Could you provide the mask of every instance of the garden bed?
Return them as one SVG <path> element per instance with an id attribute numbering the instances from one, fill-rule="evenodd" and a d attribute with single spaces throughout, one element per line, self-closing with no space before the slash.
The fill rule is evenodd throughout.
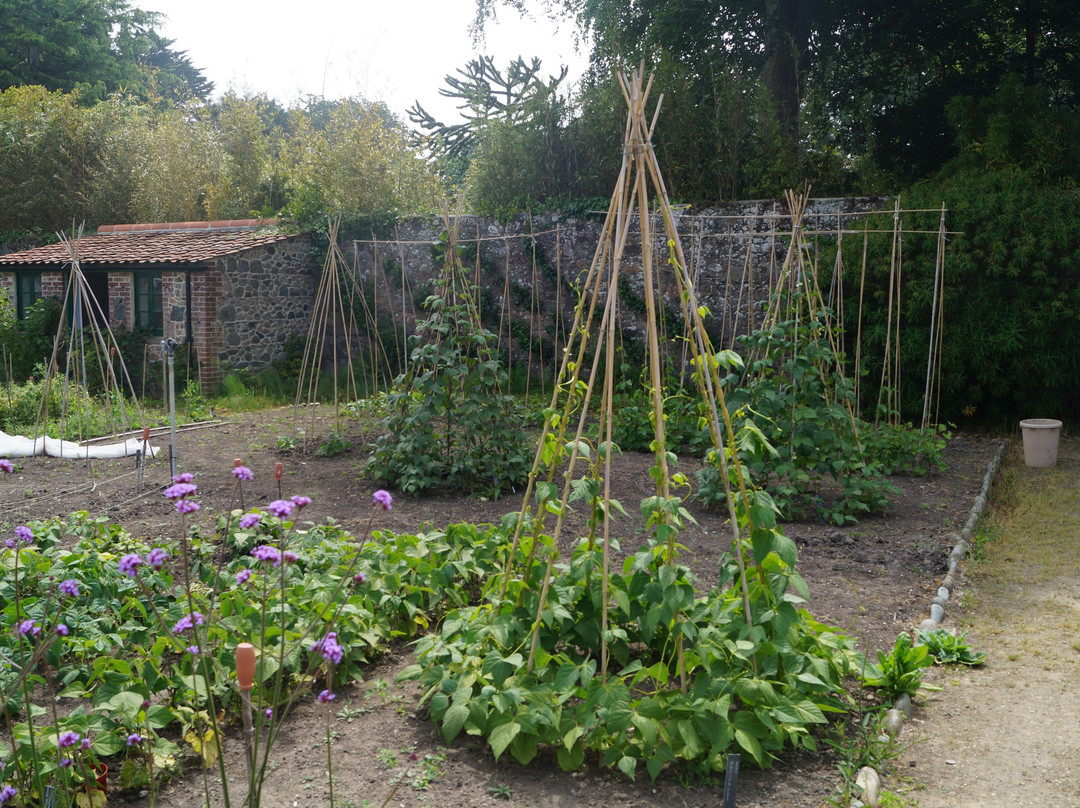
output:
<path id="1" fill-rule="evenodd" d="M 723 775 L 711 780 L 662 777 L 652 783 L 642 770 L 636 783 L 594 765 L 568 775 L 545 753 L 524 769 L 507 756 L 496 765 L 486 744 L 462 735 L 446 750 L 440 733 L 417 708 L 417 685 L 394 683 L 397 673 L 412 662 L 408 646 L 400 646 L 365 673 L 366 685 L 341 688 L 333 705 L 335 798 L 338 805 L 382 805 L 397 778 L 406 773 L 390 805 L 437 805 L 443 808 L 508 804 L 522 806 L 689 806 L 718 804 Z M 825 524 L 793 524 L 784 531 L 799 547 L 799 571 L 809 585 L 813 615 L 852 634 L 863 652 L 892 648 L 897 632 L 920 623 L 947 567 L 947 533 L 963 524 L 996 444 L 985 437 L 953 437 L 944 454 L 950 468 L 924 477 L 894 478 L 901 491 L 890 513 L 843 528 Z M 353 444 L 353 450 L 327 459 L 313 452 L 335 426 L 329 409 L 302 410 L 298 420 L 290 408 L 230 418 L 223 425 L 182 433 L 177 444 L 181 470 L 193 473 L 200 489 L 202 523 L 234 504 L 233 458 L 240 457 L 256 476 L 245 488 L 247 507 L 264 506 L 279 495 L 272 468 L 283 461 L 282 493 L 313 497 L 303 519 L 319 522 L 332 517 L 354 533 L 362 533 L 371 516 L 370 493 L 376 486 L 361 476 L 375 429 L 359 420 L 343 421 L 342 432 Z M 144 495 L 139 496 L 133 459 L 94 462 L 41 459 L 20 460 L 18 473 L 1 481 L 2 520 L 12 525 L 82 509 L 120 524 L 136 537 L 152 540 L 175 536 L 180 526 L 172 506 L 159 493 L 168 481 L 168 462 L 163 456 L 146 467 Z M 270 757 L 276 765 L 265 790 L 270 805 L 326 805 L 325 707 L 309 697 L 293 712 Z M 834 792 L 838 778 L 833 755 L 801 753 L 762 773 L 743 763 L 738 806 L 818 806 Z M 459 522 L 495 523 L 520 505 L 520 495 L 510 494 L 496 501 L 441 494 L 420 499 L 396 497 L 393 511 L 375 513 L 374 528 L 403 533 Z M 689 506 L 698 523 L 682 530 L 683 558 L 707 587 L 717 580 L 716 558 L 731 539 L 723 515 Z M 647 473 L 652 457 L 627 453 L 617 459 L 612 492 L 633 516 L 619 521 L 617 535 L 624 551 L 633 552 L 642 538 L 636 503 L 654 492 Z M 157 804 L 164 806 L 198 806 L 205 801 L 196 763 L 189 760 L 183 777 L 164 787 Z M 244 771 L 239 727 L 229 727 L 225 751 L 239 783 Z M 308 429 L 310 451 L 279 452 L 278 437 L 294 435 L 297 425 Z M 580 536 L 578 524 L 563 535 Z M 167 448 L 167 435 L 156 443 Z"/>

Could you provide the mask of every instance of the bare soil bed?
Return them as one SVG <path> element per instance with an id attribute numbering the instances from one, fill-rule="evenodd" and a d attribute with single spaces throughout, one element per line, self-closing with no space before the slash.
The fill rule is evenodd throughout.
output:
<path id="1" fill-rule="evenodd" d="M 406 775 L 388 805 L 451 808 L 509 805 L 531 808 L 566 806 L 720 806 L 723 779 L 665 777 L 628 782 L 621 774 L 591 766 L 572 774 L 563 773 L 550 755 L 522 768 L 508 757 L 496 765 L 486 745 L 462 736 L 449 748 L 418 706 L 416 686 L 395 684 L 396 673 L 412 662 L 409 646 L 396 647 L 366 674 L 366 685 L 341 689 L 333 705 L 335 800 L 341 806 L 383 805 L 399 776 Z M 800 547 L 799 571 L 809 584 L 813 616 L 849 632 L 865 653 L 892 647 L 897 633 L 920 623 L 947 567 L 946 534 L 963 524 L 998 441 L 980 435 L 954 436 L 946 449 L 947 470 L 924 477 L 894 478 L 901 491 L 890 512 L 847 527 L 803 523 L 787 525 L 784 532 Z M 248 508 L 279 498 L 273 464 L 284 462 L 283 495 L 306 494 L 314 500 L 303 516 L 316 523 L 332 517 L 354 533 L 363 533 L 372 514 L 370 493 L 377 486 L 363 476 L 374 428 L 356 420 L 341 421 L 342 434 L 353 442 L 352 451 L 327 459 L 312 452 L 336 424 L 328 407 L 227 416 L 222 424 L 180 433 L 177 453 L 180 469 L 196 474 L 204 523 L 234 504 L 233 458 L 241 458 L 257 477 L 245 488 Z M 174 536 L 179 526 L 170 504 L 159 495 L 169 477 L 168 435 L 153 440 L 164 452 L 146 465 L 143 493 L 139 495 L 133 459 L 92 462 L 51 459 L 24 459 L 0 489 L 0 521 L 13 525 L 82 510 L 108 517 L 137 536 L 152 539 Z M 326 708 L 308 696 L 293 713 L 272 754 L 274 769 L 264 793 L 266 806 L 321 806 L 330 804 L 326 776 Z M 738 792 L 739 807 L 822 806 L 839 781 L 832 754 L 791 756 L 765 772 L 743 765 Z M 446 493 L 415 499 L 396 495 L 393 511 L 376 513 L 374 528 L 409 533 L 457 522 L 493 523 L 520 507 L 520 493 L 492 501 Z M 684 557 L 706 588 L 716 580 L 716 559 L 730 540 L 725 516 L 688 505 L 698 522 L 679 534 L 688 554 Z M 633 517 L 619 522 L 621 544 L 632 551 L 640 541 L 642 526 L 636 515 L 638 500 L 654 492 L 647 472 L 652 457 L 627 453 L 618 459 L 612 489 Z M 156 803 L 167 808 L 206 804 L 197 762 L 190 760 L 183 775 L 161 789 Z M 239 780 L 230 793 L 242 796 L 243 761 L 238 727 L 231 727 L 226 739 L 229 768 Z M 308 450 L 278 451 L 278 436 L 293 435 L 298 426 L 308 430 Z M 109 802 L 149 806 L 149 798 L 112 792 Z"/>

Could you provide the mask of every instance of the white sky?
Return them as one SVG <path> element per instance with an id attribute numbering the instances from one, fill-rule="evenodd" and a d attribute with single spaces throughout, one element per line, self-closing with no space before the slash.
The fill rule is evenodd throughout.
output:
<path id="1" fill-rule="evenodd" d="M 230 88 L 266 94 L 287 105 L 309 94 L 335 99 L 355 95 L 382 101 L 401 116 L 416 100 L 444 123 L 456 117 L 453 104 L 437 94 L 444 78 L 476 55 L 467 29 L 475 14 L 475 0 L 270 0 L 238 2 L 234 0 L 133 0 L 132 6 L 167 15 L 159 32 L 175 41 L 174 48 L 186 52 L 196 67 L 215 84 L 215 96 Z M 494 56 L 496 65 L 502 69 L 519 54 L 529 61 L 535 56 L 543 61 L 543 75 L 557 74 L 562 63 L 572 66 L 567 82 L 580 78 L 588 56 L 574 52 L 574 24 L 562 21 L 558 29 L 539 12 L 536 20 L 521 20 L 513 9 L 500 9 L 498 26 L 489 25 L 483 53 Z"/>

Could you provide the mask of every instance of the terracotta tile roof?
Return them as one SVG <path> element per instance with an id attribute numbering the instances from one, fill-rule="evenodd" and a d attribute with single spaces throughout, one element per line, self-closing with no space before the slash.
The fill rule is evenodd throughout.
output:
<path id="1" fill-rule="evenodd" d="M 205 222 L 108 225 L 99 227 L 97 234 L 84 235 L 78 245 L 80 265 L 91 268 L 96 265 L 121 266 L 172 265 L 182 266 L 201 265 L 218 258 L 288 239 L 292 235 L 264 229 L 277 223 L 274 219 L 257 220 L 250 219 Z M 0 255 L 0 269 L 22 267 L 44 268 L 49 267 L 59 268 L 69 263 L 69 253 L 63 242 L 22 252 Z"/>

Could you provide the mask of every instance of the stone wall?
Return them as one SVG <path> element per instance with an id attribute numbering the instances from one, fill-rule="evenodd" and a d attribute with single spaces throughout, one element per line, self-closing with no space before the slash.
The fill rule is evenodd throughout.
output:
<path id="1" fill-rule="evenodd" d="M 217 260 L 214 270 L 204 273 L 208 301 L 217 300 L 213 310 L 198 314 L 217 327 L 208 329 L 204 339 L 218 361 L 232 367 L 256 370 L 264 368 L 282 356 L 285 341 L 294 334 L 307 335 L 316 293 L 316 274 L 312 265 L 310 236 L 297 236 L 288 240 L 247 251 L 237 256 Z M 212 286 L 220 284 L 220 294 L 214 295 Z"/>
<path id="2" fill-rule="evenodd" d="M 465 249 L 465 262 L 489 312 L 508 309 L 516 322 L 530 326 L 519 330 L 513 350 L 523 350 L 538 337 L 555 334 L 572 322 L 575 294 L 572 288 L 586 278 L 601 236 L 602 222 L 591 220 L 563 220 L 558 214 L 519 216 L 504 225 L 487 218 L 461 216 L 459 242 Z M 700 301 L 712 312 L 709 325 L 714 340 L 726 346 L 749 329 L 750 319 L 760 325 L 769 294 L 779 275 L 790 243 L 791 219 L 782 203 L 772 200 L 743 201 L 695 213 L 676 212 L 676 224 L 685 259 L 692 272 Z M 417 317 L 424 318 L 418 302 L 438 284 L 439 264 L 431 246 L 446 228 L 442 218 L 404 220 L 398 226 L 398 241 L 359 241 L 352 243 L 355 268 L 369 284 L 374 279 L 381 312 L 392 312 L 397 328 L 411 331 Z M 812 199 L 803 228 L 808 233 L 835 241 L 837 230 L 861 237 L 865 211 L 890 211 L 887 199 Z M 637 221 L 631 223 L 620 275 L 621 325 L 625 337 L 643 333 L 643 285 L 641 231 Z M 677 313 L 681 307 L 672 272 L 668 268 L 669 252 L 662 219 L 651 216 L 653 264 L 660 277 L 664 305 Z M 498 318 L 490 318 L 487 323 L 494 332 Z"/>

